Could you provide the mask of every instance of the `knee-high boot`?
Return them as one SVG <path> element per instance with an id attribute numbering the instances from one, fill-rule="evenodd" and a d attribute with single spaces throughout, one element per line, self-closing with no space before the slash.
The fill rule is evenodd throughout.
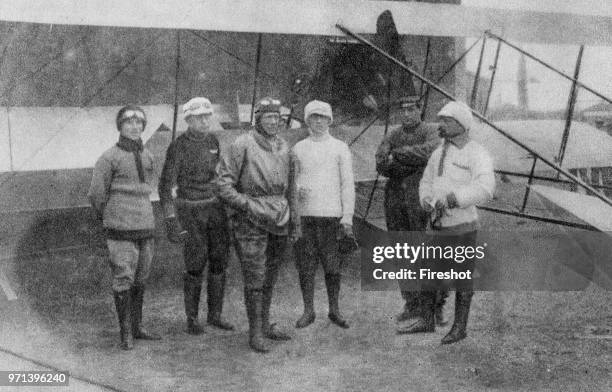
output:
<path id="1" fill-rule="evenodd" d="M 325 274 L 325 280 L 328 297 L 329 309 L 328 318 L 335 324 L 343 328 L 349 328 L 349 324 L 343 317 L 340 312 L 339 307 L 340 278 L 340 274 Z"/>
<path id="2" fill-rule="evenodd" d="M 304 309 L 302 316 L 297 321 L 295 327 L 298 328 L 305 328 L 314 322 L 316 317 L 314 309 L 314 290 L 315 282 L 314 284 L 315 268 L 311 267 L 311 262 L 305 258 L 309 257 L 306 255 L 297 256 L 300 251 L 296 249 L 297 262 L 300 287 L 303 299 Z"/>
<path id="3" fill-rule="evenodd" d="M 291 338 L 288 334 L 280 330 L 275 323 L 270 323 L 270 312 L 274 288 L 278 277 L 280 259 L 275 257 L 269 257 L 269 263 L 266 268 L 263 291 L 262 298 L 262 331 L 264 336 L 269 339 L 283 341 L 290 340 Z"/>
<path id="4" fill-rule="evenodd" d="M 395 318 L 397 322 L 403 322 L 415 318 L 419 316 L 419 297 L 420 293 L 411 291 L 401 291 L 401 295 L 405 302 L 402 312 L 398 313 Z"/>
<path id="5" fill-rule="evenodd" d="M 249 345 L 255 352 L 265 353 L 269 352 L 269 349 L 265 343 L 263 336 L 262 329 L 262 290 L 245 290 L 245 302 L 249 324 Z"/>
<path id="6" fill-rule="evenodd" d="M 145 286 L 141 284 L 135 284 L 131 289 L 131 305 L 132 327 L 132 334 L 134 339 L 151 340 L 160 340 L 162 336 L 146 331 L 142 326 L 142 314 Z"/>
<path id="7" fill-rule="evenodd" d="M 447 335 L 441 340 L 441 344 L 449 344 L 454 343 L 463 339 L 467 336 L 466 330 L 471 302 L 473 295 L 473 290 L 468 290 L 462 291 L 458 290 L 456 293 L 455 312 L 455 318 L 451 329 Z"/>
<path id="8" fill-rule="evenodd" d="M 223 301 L 225 288 L 226 276 L 224 272 L 218 274 L 214 274 L 209 271 L 207 282 L 207 292 L 208 296 L 207 300 L 208 304 L 208 310 L 207 323 L 224 330 L 234 330 L 234 326 L 230 323 L 224 320 L 221 315 L 223 307 Z"/>
<path id="9" fill-rule="evenodd" d="M 434 312 L 435 292 L 431 291 L 424 291 L 419 294 L 419 315 L 413 323 L 397 330 L 398 334 L 406 334 L 430 332 L 434 332 L 435 330 Z"/>
<path id="10" fill-rule="evenodd" d="M 200 279 L 188 273 L 185 273 L 184 278 L 184 302 L 187 321 L 187 332 L 192 335 L 198 335 L 204 333 L 204 328 L 200 325 L 198 321 L 199 305 L 202 286 Z"/>
<path id="11" fill-rule="evenodd" d="M 446 302 L 446 298 L 448 297 L 448 289 L 443 289 L 436 292 L 436 297 L 434 307 L 435 325 L 442 327 L 448 325 L 448 320 L 444 318 L 444 306 Z"/>
<path id="12" fill-rule="evenodd" d="M 131 326 L 131 299 L 130 290 L 126 290 L 120 292 L 114 291 L 114 298 L 120 329 L 120 348 L 124 350 L 130 350 L 133 348 L 133 344 Z"/>

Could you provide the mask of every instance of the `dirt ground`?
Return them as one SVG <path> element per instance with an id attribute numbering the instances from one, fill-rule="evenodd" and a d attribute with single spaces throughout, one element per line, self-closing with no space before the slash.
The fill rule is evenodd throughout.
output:
<path id="1" fill-rule="evenodd" d="M 445 347 L 439 344 L 448 327 L 431 334 L 397 336 L 393 316 L 401 307 L 398 291 L 361 291 L 357 257 L 346 262 L 340 304 L 352 327 L 346 331 L 329 323 L 322 270 L 318 270 L 316 300 L 317 320 L 310 328 L 295 331 L 293 324 L 301 313 L 301 298 L 294 264 L 289 259 L 283 267 L 273 302 L 272 317 L 293 334 L 290 342 L 272 343 L 273 351 L 267 355 L 253 353 L 247 347 L 247 321 L 243 304 L 241 279 L 236 259 L 231 259 L 224 315 L 238 327 L 236 332 L 224 332 L 209 328 L 203 336 L 186 335 L 180 274 L 182 261 L 175 248 L 158 255 L 145 301 L 145 324 L 164 336 L 160 343 L 138 342 L 131 353 L 118 350 L 118 332 L 104 250 L 98 249 L 49 254 L 15 261 L 5 272 L 15 286 L 19 298 L 13 302 L 0 295 L 1 327 L 0 348 L 69 371 L 72 376 L 124 391 L 425 391 L 612 391 L 612 340 L 585 333 L 590 326 L 612 327 L 612 293 L 592 284 L 580 292 L 477 292 L 474 298 L 467 340 Z M 452 294 L 445 313 L 452 319 Z M 557 235 L 549 235 L 550 245 L 563 239 Z M 201 313 L 205 315 L 205 296 Z"/>

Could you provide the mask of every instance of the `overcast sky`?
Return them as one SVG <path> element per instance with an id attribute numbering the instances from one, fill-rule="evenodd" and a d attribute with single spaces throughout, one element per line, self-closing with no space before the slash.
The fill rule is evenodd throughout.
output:
<path id="1" fill-rule="evenodd" d="M 461 0 L 462 5 L 471 6 L 529 10 L 552 12 L 560 12 L 593 15 L 603 15 L 612 16 L 612 2 L 608 0 L 515 0 Z"/>
<path id="2" fill-rule="evenodd" d="M 538 0 L 462 0 L 462 5 L 469 6 L 517 9 L 551 12 L 559 12 L 612 16 L 612 0 Z M 529 84 L 529 94 L 530 108 L 541 110 L 552 110 L 566 107 L 571 83 L 531 60 L 526 61 L 528 77 L 534 81 Z M 585 46 L 579 79 L 585 84 L 609 97 L 612 97 L 612 47 Z M 500 62 L 496 77 L 496 87 L 492 93 L 491 104 L 495 106 L 506 103 L 517 103 L 516 77 L 518 68 L 518 55 L 511 49 L 506 47 L 501 51 Z M 579 46 L 548 46 L 519 43 L 519 46 L 573 76 Z M 578 96 L 578 107 L 583 108 L 599 102 L 599 98 L 581 89 Z M 485 64 L 493 64 L 496 43 L 488 40 Z M 475 71 L 480 48 L 476 48 L 467 59 L 467 68 Z M 485 72 L 486 77 L 491 73 Z M 474 41 L 468 41 L 468 45 Z"/>

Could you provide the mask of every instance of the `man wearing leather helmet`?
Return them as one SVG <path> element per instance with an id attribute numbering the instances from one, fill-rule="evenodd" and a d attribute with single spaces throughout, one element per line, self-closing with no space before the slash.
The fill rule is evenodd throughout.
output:
<path id="1" fill-rule="evenodd" d="M 279 267 L 287 245 L 288 226 L 290 213 L 287 197 L 289 174 L 289 152 L 287 144 L 278 134 L 280 118 L 280 101 L 272 98 L 262 98 L 255 107 L 255 129 L 237 138 L 231 146 L 218 167 L 218 190 L 220 199 L 238 212 L 233 217 L 234 236 L 237 252 L 242 268 L 245 292 L 245 302 L 249 324 L 249 344 L 254 351 L 264 353 L 270 351 L 263 337 L 275 340 L 289 340 L 290 336 L 280 330 L 274 323 L 270 323 L 270 312 L 273 290 L 277 279 Z"/>

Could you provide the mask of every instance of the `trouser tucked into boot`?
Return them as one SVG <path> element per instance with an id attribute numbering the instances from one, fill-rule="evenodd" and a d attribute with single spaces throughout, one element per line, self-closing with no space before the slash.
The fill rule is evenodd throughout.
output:
<path id="1" fill-rule="evenodd" d="M 273 290 L 277 279 L 279 266 L 286 248 L 287 236 L 272 234 L 245 219 L 237 218 L 234 232 L 237 253 L 240 260 L 245 289 L 245 297 L 249 318 L 251 347 L 257 352 L 266 352 L 270 350 L 259 342 L 259 337 L 264 335 L 269 338 L 279 340 L 288 340 L 289 336 L 276 329 L 274 324 L 270 324 L 269 317 Z"/>
<path id="2" fill-rule="evenodd" d="M 121 343 L 120 344 L 121 349 L 126 350 L 130 350 L 133 348 L 133 344 L 131 326 L 131 296 L 129 290 L 121 291 L 114 291 L 114 299 L 119 322 Z"/>
<path id="3" fill-rule="evenodd" d="M 467 326 L 469 312 L 473 295 L 473 290 L 459 290 L 456 292 L 455 313 L 455 318 L 450 331 L 441 341 L 442 344 L 449 344 L 454 343 L 463 339 L 467 336 L 466 330 Z"/>
<path id="4" fill-rule="evenodd" d="M 161 338 L 159 335 L 148 332 L 142 327 L 142 312 L 145 286 L 141 284 L 135 284 L 131 289 L 131 298 L 132 334 L 134 339 L 151 340 L 160 340 Z"/>
<path id="5" fill-rule="evenodd" d="M 185 200 L 180 198 L 175 201 L 179 222 L 188 233 L 183 250 L 183 257 L 186 271 L 185 278 L 185 305 L 188 327 L 188 333 L 197 335 L 203 333 L 205 329 L 198 323 L 198 313 L 202 283 L 202 275 L 208 265 L 208 312 L 207 323 L 223 329 L 230 330 L 234 327 L 221 319 L 225 281 L 225 273 L 230 242 L 230 235 L 226 211 L 220 203 L 194 200 Z"/>
<path id="6" fill-rule="evenodd" d="M 222 318 L 223 301 L 225 288 L 226 276 L 224 272 L 219 273 L 215 273 L 209 270 L 207 282 L 208 302 L 208 310 L 207 323 L 224 330 L 234 330 L 234 326 Z"/>
<path id="7" fill-rule="evenodd" d="M 317 267 L 320 262 L 325 272 L 325 279 L 329 304 L 329 318 L 336 324 L 344 328 L 349 328 L 348 324 L 339 311 L 338 301 L 340 288 L 340 273 L 341 267 L 338 252 L 338 234 L 340 227 L 340 218 L 332 217 L 321 217 L 305 216 L 301 218 L 303 236 L 295 245 L 296 260 L 302 294 L 304 302 L 304 313 L 296 323 L 296 328 L 303 328 L 313 323 L 315 319 L 314 304 L 314 280 Z"/>
<path id="8" fill-rule="evenodd" d="M 201 291 L 202 288 L 201 275 L 195 275 L 192 273 L 184 273 L 184 299 L 185 311 L 187 319 L 187 333 L 194 335 L 198 335 L 204 333 L 204 328 L 199 324 L 198 319 L 199 307 Z"/>
<path id="9" fill-rule="evenodd" d="M 276 284 L 278 276 L 280 264 L 282 259 L 282 254 L 277 251 L 285 249 L 283 248 L 271 247 L 269 246 L 266 252 L 267 258 L 266 263 L 266 267 L 263 285 L 262 308 L 262 329 L 265 337 L 274 340 L 286 341 L 292 339 L 289 335 L 278 328 L 275 323 L 270 323 L 270 312 L 274 288 Z"/>

